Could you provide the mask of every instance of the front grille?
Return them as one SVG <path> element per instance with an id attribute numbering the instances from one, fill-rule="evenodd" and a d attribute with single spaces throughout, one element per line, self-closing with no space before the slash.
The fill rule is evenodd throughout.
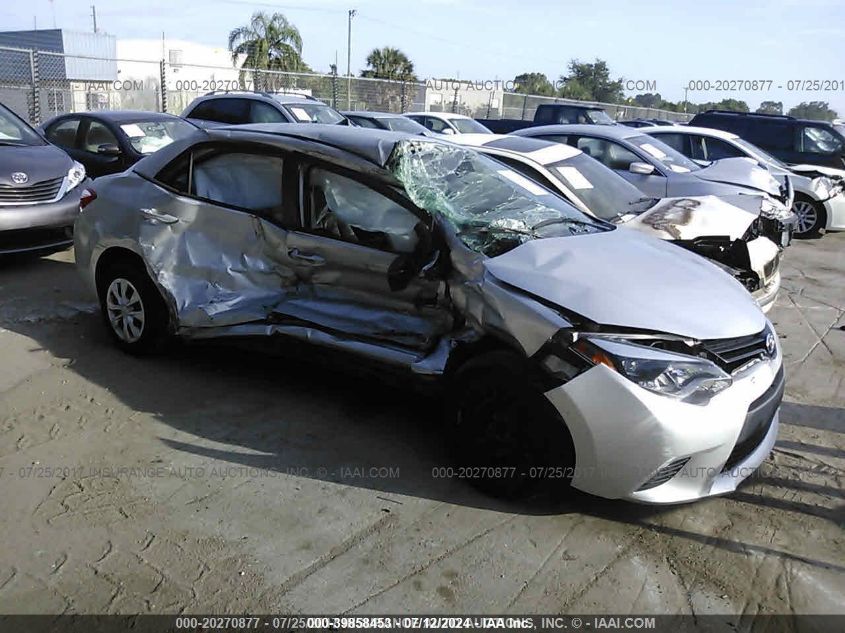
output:
<path id="1" fill-rule="evenodd" d="M 637 489 L 637 491 L 642 491 L 654 488 L 667 482 L 683 469 L 690 459 L 690 457 L 684 457 L 675 460 L 657 470 L 654 475 Z"/>
<path id="2" fill-rule="evenodd" d="M 72 242 L 73 236 L 73 226 L 54 228 L 35 228 L 4 231 L 0 232 L 0 253 L 7 252 L 23 251 L 66 244 Z"/>
<path id="3" fill-rule="evenodd" d="M 22 186 L 0 184 L 0 204 L 16 204 L 51 201 L 57 197 L 63 181 L 64 177 L 60 177 L 49 180 Z"/>
<path id="4" fill-rule="evenodd" d="M 711 359 L 724 370 L 730 374 L 751 361 L 757 358 L 765 359 L 770 357 L 766 347 L 767 332 L 765 329 L 759 333 L 754 335 L 729 339 L 721 339 L 705 341 L 701 345 Z"/>
<path id="5" fill-rule="evenodd" d="M 746 459 L 760 444 L 769 432 L 776 412 L 782 401 L 785 387 L 784 372 L 782 366 L 772 384 L 761 396 L 750 405 L 746 418 L 735 445 L 721 472 L 726 472 L 732 469 Z"/>

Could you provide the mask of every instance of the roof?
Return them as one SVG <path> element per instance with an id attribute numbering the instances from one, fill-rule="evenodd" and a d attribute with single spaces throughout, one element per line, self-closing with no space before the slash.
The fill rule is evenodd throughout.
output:
<path id="1" fill-rule="evenodd" d="M 714 137 L 726 140 L 733 140 L 740 137 L 736 134 L 722 130 L 704 127 L 686 126 L 652 126 L 639 128 L 640 132 L 648 134 L 655 132 L 661 132 L 679 134 L 696 134 Z"/>
<path id="2" fill-rule="evenodd" d="M 580 134 L 620 140 L 643 135 L 642 128 L 634 128 L 622 125 L 572 124 L 537 126 L 516 130 L 510 134 L 521 136 L 563 135 L 572 134 Z"/>
<path id="3" fill-rule="evenodd" d="M 406 116 L 410 115 L 421 116 L 431 116 L 436 118 L 451 119 L 472 119 L 472 117 L 460 114 L 448 112 L 420 111 L 415 112 L 410 112 L 402 113 Z"/>
<path id="4" fill-rule="evenodd" d="M 448 140 L 452 143 L 482 149 L 496 150 L 502 153 L 524 156 L 542 165 L 552 164 L 573 157 L 583 152 L 573 147 L 556 142 L 539 139 L 509 135 L 479 133 L 455 135 Z"/>
<path id="5" fill-rule="evenodd" d="M 706 115 L 711 116 L 723 117 L 723 116 L 740 118 L 741 117 L 749 118 L 781 120 L 787 122 L 793 122 L 808 123 L 826 125 L 832 125 L 831 122 L 804 118 L 797 118 L 790 115 L 783 115 L 753 112 L 739 112 L 727 110 L 722 110 L 713 109 L 703 112 L 697 113 L 692 120 Z"/>
<path id="6" fill-rule="evenodd" d="M 169 120 L 176 119 L 184 121 L 181 117 L 173 114 L 150 111 L 120 110 L 98 110 L 78 113 L 69 113 L 77 116 L 82 115 L 97 119 L 112 121 L 117 123 L 144 120 Z"/>

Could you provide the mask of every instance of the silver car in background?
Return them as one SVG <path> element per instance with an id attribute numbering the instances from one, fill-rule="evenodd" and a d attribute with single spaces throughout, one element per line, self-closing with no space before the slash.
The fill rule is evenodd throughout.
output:
<path id="1" fill-rule="evenodd" d="M 500 494 L 519 495 L 536 486 L 562 489 L 571 486 L 594 495 L 654 503 L 680 502 L 731 491 L 765 459 L 775 442 L 784 383 L 781 352 L 772 326 L 743 286 L 702 258 L 670 244 L 590 217 L 556 195 L 538 195 L 534 182 L 471 149 L 420 136 L 342 126 L 282 124 L 219 128 L 169 145 L 123 173 L 99 179 L 86 194 L 76 231 L 76 265 L 100 302 L 105 325 L 119 348 L 135 353 L 153 351 L 172 338 L 258 337 L 352 358 L 360 371 L 367 365 L 434 382 L 445 389 L 448 429 L 443 438 L 460 463 L 483 474 L 472 483 Z"/>

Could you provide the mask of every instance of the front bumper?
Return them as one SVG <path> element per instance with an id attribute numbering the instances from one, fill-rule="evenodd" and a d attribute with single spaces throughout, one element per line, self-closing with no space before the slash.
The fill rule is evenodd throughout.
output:
<path id="1" fill-rule="evenodd" d="M 27 205 L 0 205 L 0 254 L 11 254 L 57 250 L 69 247 L 73 244 L 73 224 L 79 212 L 79 200 L 81 192 L 90 181 L 86 180 L 56 202 Z"/>
<path id="2" fill-rule="evenodd" d="M 827 217 L 827 230 L 845 230 L 845 193 L 841 193 L 823 202 Z"/>
<path id="3" fill-rule="evenodd" d="M 598 496 L 656 504 L 685 502 L 734 490 L 769 454 L 778 433 L 778 409 L 783 393 L 782 358 L 779 349 L 775 359 L 760 362 L 735 377 L 732 385 L 703 406 L 685 403 L 644 390 L 609 368 L 599 364 L 563 385 L 548 391 L 546 395 L 566 422 L 575 446 L 576 460 L 572 481 L 573 487 Z M 671 466 L 683 463 L 681 467 L 668 477 L 660 473 L 672 472 Z M 663 482 L 649 488 L 654 481 Z"/>

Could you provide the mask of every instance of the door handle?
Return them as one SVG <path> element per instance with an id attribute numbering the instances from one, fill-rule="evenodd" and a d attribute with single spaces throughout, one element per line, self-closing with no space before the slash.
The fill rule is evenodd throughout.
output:
<path id="1" fill-rule="evenodd" d="M 316 266 L 323 265 L 326 259 L 319 255 L 310 253 L 302 253 L 299 249 L 293 248 L 288 250 L 288 255 L 293 259 L 307 264 Z"/>
<path id="2" fill-rule="evenodd" d="M 154 208 L 143 208 L 139 210 L 145 218 L 159 223 L 168 224 L 173 224 L 179 221 L 177 217 L 164 213 L 160 212 Z"/>

